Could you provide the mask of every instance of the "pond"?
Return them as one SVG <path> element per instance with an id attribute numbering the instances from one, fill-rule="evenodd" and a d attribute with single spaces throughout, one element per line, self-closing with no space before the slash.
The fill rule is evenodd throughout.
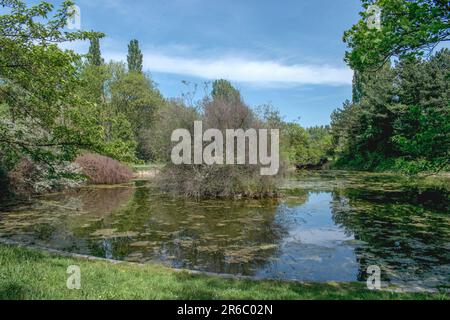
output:
<path id="1" fill-rule="evenodd" d="M 284 183 L 284 197 L 277 200 L 215 200 L 195 201 L 191 199 L 169 197 L 158 192 L 149 182 L 138 181 L 125 185 L 102 187 L 97 186 L 38 198 L 34 202 L 1 209 L 0 215 L 0 237 L 22 242 L 71 252 L 136 262 L 160 262 L 173 267 L 262 278 L 313 281 L 366 281 L 368 266 L 375 265 L 380 266 L 383 283 L 406 287 L 427 288 L 448 287 L 450 274 L 450 226 L 449 193 L 443 189 L 424 189 L 412 187 L 398 176 L 339 172 L 329 172 L 294 175 Z"/>

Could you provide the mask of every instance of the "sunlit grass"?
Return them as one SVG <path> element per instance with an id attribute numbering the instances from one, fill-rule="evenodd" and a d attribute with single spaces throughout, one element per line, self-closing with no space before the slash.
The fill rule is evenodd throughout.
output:
<path id="1" fill-rule="evenodd" d="M 32 250 L 0 245 L 0 299 L 448 299 L 445 295 L 439 294 L 435 295 L 427 294 L 395 293 L 383 291 L 369 291 L 364 285 L 357 283 L 342 284 L 334 283 L 327 284 L 309 283 L 302 284 L 274 281 L 259 281 L 224 279 L 219 277 L 200 275 L 193 275 L 186 272 L 177 272 L 161 265 L 149 264 L 144 266 L 126 263 L 116 264 L 100 261 L 92 261 L 62 257 Z M 78 265 L 81 269 L 81 290 L 69 290 L 66 286 L 67 276 L 66 271 L 69 265 Z"/>

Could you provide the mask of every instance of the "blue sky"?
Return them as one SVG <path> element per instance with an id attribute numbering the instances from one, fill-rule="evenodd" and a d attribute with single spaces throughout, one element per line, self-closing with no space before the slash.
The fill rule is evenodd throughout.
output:
<path id="1" fill-rule="evenodd" d="M 285 0 L 281 1 L 267 0 L 180 0 L 170 1 L 126 0 L 79 0 L 75 2 L 81 7 L 81 28 L 105 32 L 106 36 L 101 42 L 103 58 L 125 61 L 128 41 L 134 38 L 139 40 L 144 56 L 144 66 L 165 97 L 176 97 L 190 89 L 181 80 L 199 84 L 201 94 L 202 82 L 226 77 L 240 90 L 247 103 L 252 107 L 271 102 L 289 120 L 300 119 L 300 124 L 307 126 L 328 124 L 330 113 L 351 97 L 351 83 L 352 73 L 343 61 L 345 46 L 342 41 L 343 32 L 356 22 L 360 8 L 360 0 Z M 77 43 L 68 47 L 80 52 L 86 52 L 88 45 Z M 56 5 L 62 1 L 53 1 Z"/>

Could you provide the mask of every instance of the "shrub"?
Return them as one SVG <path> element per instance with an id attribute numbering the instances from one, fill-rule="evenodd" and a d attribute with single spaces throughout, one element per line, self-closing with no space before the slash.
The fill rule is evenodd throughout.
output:
<path id="1" fill-rule="evenodd" d="M 147 152 L 154 162 L 167 163 L 171 160 L 170 156 L 172 147 L 171 135 L 174 130 L 180 128 L 189 128 L 193 125 L 194 121 L 199 119 L 200 115 L 197 109 L 191 107 L 187 107 L 179 100 L 170 100 L 165 108 L 159 109 L 155 117 L 155 125 L 150 129 L 143 129 L 139 138 L 148 148 Z"/>
<path id="2" fill-rule="evenodd" d="M 211 128 L 219 129 L 224 135 L 226 129 L 244 129 L 275 128 L 258 118 L 255 114 L 241 99 L 237 91 L 233 91 L 221 81 L 213 92 L 213 98 L 208 97 L 201 101 L 201 105 L 197 108 L 187 107 L 179 103 L 173 105 L 169 107 L 171 111 L 177 110 L 177 112 L 164 112 L 159 114 L 159 119 L 152 130 L 154 145 L 161 146 L 159 158 L 165 165 L 157 179 L 158 184 L 164 191 L 183 195 L 188 197 L 203 198 L 235 198 L 246 197 L 250 198 L 277 197 L 277 189 L 278 179 L 283 171 L 283 163 L 279 163 L 281 167 L 278 176 L 264 176 L 260 174 L 261 165 L 221 165 L 217 164 L 209 165 L 198 165 L 192 164 L 176 165 L 171 162 L 170 156 L 173 144 L 170 140 L 172 131 L 178 128 L 188 129 L 192 137 L 194 121 L 202 121 L 204 130 Z M 231 90 L 231 92 L 221 92 L 225 90 Z"/>
<path id="3" fill-rule="evenodd" d="M 81 166 L 83 174 L 88 178 L 89 183 L 94 184 L 111 184 L 124 183 L 130 181 L 133 176 L 132 170 L 118 161 L 108 157 L 90 153 L 78 156 L 75 162 Z"/>
<path id="4" fill-rule="evenodd" d="M 38 171 L 37 166 L 28 159 L 25 158 L 19 161 L 19 162 L 12 171 L 10 171 L 8 175 L 11 186 L 15 193 L 20 194 L 30 194 L 35 193 L 34 185 L 40 177 L 40 173 Z"/>
<path id="5" fill-rule="evenodd" d="M 237 166 L 215 165 L 183 165 L 177 166 L 168 164 L 157 177 L 156 181 L 159 186 L 164 192 L 176 194 L 180 194 L 183 196 L 197 198 L 272 198 L 278 196 L 276 181 L 276 177 L 260 175 L 258 166 L 242 165 Z"/>
<path id="6" fill-rule="evenodd" d="M 85 182 L 81 177 L 81 169 L 76 163 L 64 162 L 50 166 L 42 164 L 38 164 L 26 158 L 22 158 L 17 164 L 8 174 L 9 185 L 11 189 L 16 195 L 25 196 L 36 194 L 40 194 L 55 191 L 80 187 Z"/>

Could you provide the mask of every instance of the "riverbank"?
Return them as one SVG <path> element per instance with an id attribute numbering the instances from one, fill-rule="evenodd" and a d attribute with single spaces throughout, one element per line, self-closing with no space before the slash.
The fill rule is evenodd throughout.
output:
<path id="1" fill-rule="evenodd" d="M 156 177 L 161 170 L 164 166 L 165 165 L 159 164 L 151 163 L 149 164 L 136 164 L 131 166 L 131 167 L 133 171 L 133 177 L 134 179 L 143 180 L 148 180 L 153 178 Z"/>
<path id="2" fill-rule="evenodd" d="M 369 291 L 363 284 L 355 283 L 292 283 L 277 281 L 259 281 L 226 279 L 214 276 L 198 275 L 175 271 L 162 265 L 152 264 L 141 265 L 126 263 L 115 264 L 102 261 L 90 261 L 79 258 L 68 258 L 44 252 L 6 245 L 0 245 L 0 299 L 113 299 L 300 299 L 449 299 L 444 294 L 405 293 L 396 293 L 384 291 Z M 81 290 L 69 290 L 66 286 L 67 277 L 66 270 L 71 265 L 79 265 L 81 272 Z"/>

